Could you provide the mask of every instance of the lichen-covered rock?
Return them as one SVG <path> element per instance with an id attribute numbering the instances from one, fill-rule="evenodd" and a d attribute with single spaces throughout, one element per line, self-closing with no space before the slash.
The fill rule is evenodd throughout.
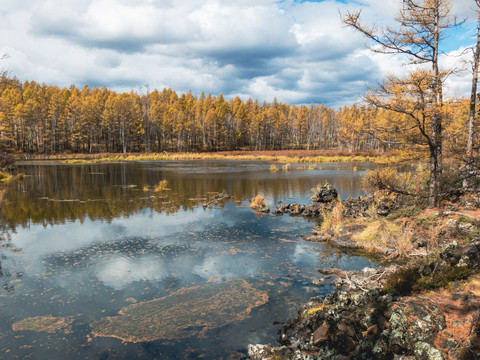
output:
<path id="1" fill-rule="evenodd" d="M 467 267 L 471 269 L 480 269 L 480 242 L 470 243 L 471 244 L 459 245 L 456 243 L 454 243 L 449 246 L 442 252 L 441 257 L 444 260 L 451 266 L 462 266 Z"/>
<path id="2" fill-rule="evenodd" d="M 429 354 L 434 353 L 428 348 L 431 347 L 438 333 L 446 327 L 445 318 L 441 310 L 429 301 L 418 297 L 405 297 L 400 300 L 391 304 L 386 313 L 390 315 L 388 319 L 389 326 L 382 335 L 389 338 L 389 348 L 396 353 L 416 353 Z M 425 359 L 435 359 L 432 357 L 425 357 Z"/>
<path id="3" fill-rule="evenodd" d="M 336 189 L 331 185 L 327 183 L 328 184 L 322 185 L 324 186 L 317 185 L 316 187 L 312 189 L 313 194 L 311 197 L 312 203 L 329 203 L 333 201 L 338 199 L 338 193 Z"/>

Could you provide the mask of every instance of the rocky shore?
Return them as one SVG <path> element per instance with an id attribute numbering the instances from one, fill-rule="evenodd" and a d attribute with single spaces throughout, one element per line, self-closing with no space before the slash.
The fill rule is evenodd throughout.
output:
<path id="1" fill-rule="evenodd" d="M 300 308 L 297 315 L 283 324 L 279 331 L 279 346 L 265 345 L 249 345 L 249 358 L 253 360 L 276 359 L 332 360 L 355 359 L 480 359 L 480 242 L 477 238 L 477 226 L 471 221 L 469 226 L 461 226 L 465 223 L 452 216 L 437 226 L 443 231 L 436 253 L 413 260 L 401 266 L 395 265 L 359 271 L 346 271 L 339 269 L 318 269 L 324 277 L 334 277 L 334 282 L 338 290 L 335 294 L 322 298 L 314 298 Z M 315 189 L 311 205 L 284 204 L 276 208 L 272 213 L 324 217 L 337 206 L 338 193 L 330 185 Z M 386 216 L 402 209 L 401 202 L 390 199 L 375 202 L 371 196 L 342 202 L 342 215 L 350 220 L 362 217 Z M 363 232 L 370 224 L 358 224 L 354 222 L 349 224 L 340 224 L 334 232 L 329 229 L 317 230 L 309 239 L 315 241 L 324 241 L 343 248 L 366 249 L 353 235 Z M 419 241 L 417 233 L 412 235 L 413 246 L 409 255 L 419 254 L 418 249 L 431 250 L 427 241 Z M 377 251 L 385 256 L 397 255 L 399 251 L 389 250 Z M 407 220 L 400 219 L 407 229 Z M 453 235 L 463 241 L 452 240 Z M 424 225 L 418 218 L 412 219 Z"/>

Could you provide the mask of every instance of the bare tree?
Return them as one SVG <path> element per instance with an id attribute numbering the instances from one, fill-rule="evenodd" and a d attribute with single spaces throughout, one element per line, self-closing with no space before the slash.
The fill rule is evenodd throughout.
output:
<path id="1" fill-rule="evenodd" d="M 418 75 L 411 74 L 404 84 L 403 93 L 395 89 L 392 85 L 402 86 L 402 80 L 394 77 L 387 80 L 376 93 L 377 97 L 367 97 L 367 101 L 376 106 L 411 116 L 421 134 L 426 140 L 429 149 L 430 163 L 429 207 L 438 206 L 441 192 L 442 155 L 443 83 L 446 73 L 441 71 L 439 66 L 440 42 L 443 38 L 446 30 L 458 25 L 456 18 L 450 15 L 451 6 L 449 0 L 403 0 L 403 5 L 396 19 L 397 26 L 380 28 L 367 26 L 360 22 L 360 11 L 348 12 L 342 16 L 343 23 L 353 28 L 372 41 L 371 51 L 384 54 L 398 54 L 407 56 L 410 64 L 430 64 L 430 69 L 428 73 L 421 69 L 419 80 Z M 395 106 L 389 105 L 387 100 L 398 95 L 403 96 L 410 91 L 414 92 L 409 94 L 414 98 L 415 106 L 421 110 L 420 118 L 411 114 L 417 114 L 416 110 L 403 107 L 401 101 L 396 101 Z M 409 100 L 408 107 L 413 102 Z M 383 96 L 383 100 L 376 101 Z"/>
<path id="2" fill-rule="evenodd" d="M 468 178 L 469 178 L 472 169 L 473 157 L 473 141 L 476 111 L 477 86 L 478 82 L 478 76 L 480 56 L 480 0 L 474 0 L 477 6 L 477 40 L 476 45 L 474 49 L 472 67 L 472 83 L 471 92 L 469 113 L 468 132 L 467 137 L 466 160 L 466 176 L 463 183 L 463 187 L 467 188 L 469 184 Z"/>

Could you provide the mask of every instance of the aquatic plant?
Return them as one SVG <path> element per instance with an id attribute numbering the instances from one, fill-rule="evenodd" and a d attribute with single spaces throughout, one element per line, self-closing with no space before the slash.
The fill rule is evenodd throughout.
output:
<path id="1" fill-rule="evenodd" d="M 92 336 L 114 337 L 129 342 L 146 342 L 161 339 L 177 339 L 186 338 L 198 334 L 202 335 L 208 330 L 229 324 L 247 318 L 252 310 L 268 301 L 268 295 L 265 291 L 258 289 L 244 280 L 231 280 L 221 283 L 209 283 L 205 285 L 181 289 L 165 297 L 135 304 L 125 307 L 120 311 L 118 316 L 106 317 L 92 324 Z"/>
<path id="2" fill-rule="evenodd" d="M 280 170 L 279 169 L 275 164 L 272 164 L 270 167 L 270 171 L 272 172 L 276 172 Z"/>
<path id="3" fill-rule="evenodd" d="M 263 196 L 259 194 L 257 194 L 252 200 L 250 204 L 250 207 L 254 209 L 258 209 L 266 207 L 265 200 Z"/>
<path id="4" fill-rule="evenodd" d="M 164 180 L 166 179 L 159 181 L 159 182 L 156 186 L 154 190 L 156 192 L 164 191 L 166 190 L 170 190 L 166 187 L 168 187 L 168 180 Z"/>
<path id="5" fill-rule="evenodd" d="M 54 333 L 58 331 L 62 331 L 65 333 L 69 333 L 71 330 L 71 325 L 73 321 L 73 317 L 63 317 L 41 316 L 31 317 L 15 323 L 12 326 L 12 330 L 16 332 L 19 331 L 32 331 L 41 332 Z"/>

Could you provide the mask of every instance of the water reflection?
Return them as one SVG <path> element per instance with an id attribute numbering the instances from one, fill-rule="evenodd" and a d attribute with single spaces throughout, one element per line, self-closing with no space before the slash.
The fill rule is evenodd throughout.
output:
<path id="1" fill-rule="evenodd" d="M 338 189 L 342 198 L 359 196 L 363 193 L 359 183 L 360 177 L 371 164 L 357 164 L 354 172 L 352 164 L 323 164 L 321 170 L 305 170 L 304 166 L 292 166 L 290 171 L 269 172 L 269 164 L 262 162 L 183 161 L 181 162 L 170 161 L 166 162 L 144 162 L 111 164 L 77 165 L 66 166 L 55 164 L 46 165 L 26 164 L 20 166 L 18 171 L 26 173 L 25 181 L 9 184 L 1 214 L 12 227 L 18 225 L 27 226 L 30 222 L 44 224 L 59 224 L 75 220 L 100 219 L 109 221 L 120 216 L 129 216 L 137 212 L 148 210 L 173 214 L 180 210 L 191 210 L 205 201 L 209 194 L 225 191 L 233 196 L 234 200 L 240 202 L 250 199 L 260 192 L 267 199 L 268 205 L 272 206 L 279 201 L 309 203 L 310 189 L 318 183 L 330 182 Z M 156 193 L 151 190 L 162 179 L 168 180 L 170 191 Z M 149 190 L 143 191 L 146 186 Z"/>
<path id="2" fill-rule="evenodd" d="M 301 218 L 268 215 L 257 218 L 250 208 L 240 204 L 257 193 L 262 193 L 270 201 L 309 202 L 309 189 L 319 182 L 329 181 L 339 189 L 342 197 L 360 194 L 358 182 L 360 173 L 343 166 L 332 164 L 325 170 L 294 170 L 287 173 L 270 173 L 268 164 L 252 162 L 231 163 L 187 162 L 63 166 L 57 165 L 24 165 L 25 181 L 9 185 L 1 215 L 4 239 L 0 241 L 1 269 L 0 276 L 6 285 L 0 295 L 0 350 L 12 359 L 31 357 L 54 359 L 143 358 L 244 358 L 248 342 L 274 342 L 278 326 L 273 321 L 284 321 L 308 298 L 332 292 L 333 287 L 328 279 L 322 287 L 312 285 L 313 279 L 320 277 L 316 268 L 337 266 L 348 270 L 377 265 L 370 260 L 327 249 L 321 245 L 304 241 L 298 236 L 310 233 L 315 223 Z M 164 312 L 164 302 L 157 299 L 183 299 L 182 294 L 206 294 L 212 298 L 216 285 L 234 284 L 268 296 L 268 301 L 245 305 L 249 312 L 213 321 L 204 308 L 190 308 L 201 325 L 172 321 L 173 327 L 166 338 L 149 337 L 147 342 L 124 344 L 117 338 L 92 337 L 101 331 L 94 324 L 107 324 L 108 331 L 118 334 L 117 321 L 107 321 L 134 302 L 142 309 L 158 302 Z M 226 202 L 222 208 L 205 209 L 199 205 L 209 193 L 224 191 L 234 196 L 233 202 Z M 44 332 L 29 331 L 25 324 L 52 321 L 62 322 L 68 320 L 68 331 Z M 163 195 L 143 191 L 144 185 L 152 186 L 162 179 L 168 179 L 171 190 Z M 150 317 L 134 313 L 131 318 L 144 322 L 148 329 Z M 113 335 L 125 340 L 128 335 Z M 202 330 L 201 319 L 206 319 Z"/>

